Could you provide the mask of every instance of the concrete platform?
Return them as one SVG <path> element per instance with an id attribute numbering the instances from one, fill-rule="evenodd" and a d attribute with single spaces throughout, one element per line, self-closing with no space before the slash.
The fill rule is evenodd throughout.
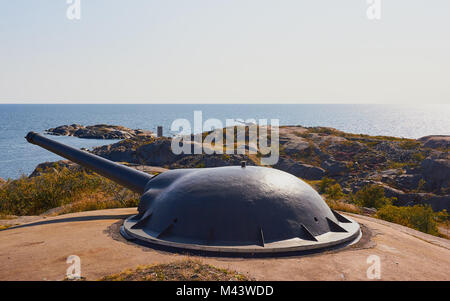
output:
<path id="1" fill-rule="evenodd" d="M 119 235 L 119 228 L 125 218 L 136 213 L 136 208 L 84 212 L 43 219 L 5 230 L 0 231 L 0 280 L 62 280 L 69 266 L 66 262 L 67 256 L 76 255 L 81 258 L 81 268 L 82 276 L 92 280 L 140 265 L 158 263 L 166 263 L 186 258 L 185 255 L 167 252 L 137 245 L 127 241 Z M 363 216 L 349 215 L 363 226 L 363 238 L 356 244 L 342 249 L 307 255 L 276 258 L 227 258 L 192 256 L 215 266 L 235 270 L 258 280 L 367 280 L 367 270 L 371 264 L 367 263 L 368 256 L 379 255 L 381 266 L 381 280 L 450 280 L 450 241 L 429 235 L 398 225 Z"/>

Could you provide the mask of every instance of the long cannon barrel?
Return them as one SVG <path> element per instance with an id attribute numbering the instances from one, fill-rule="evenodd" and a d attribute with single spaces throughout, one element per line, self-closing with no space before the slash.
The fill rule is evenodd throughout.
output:
<path id="1" fill-rule="evenodd" d="M 29 132 L 25 138 L 30 143 L 37 145 L 78 164 L 94 171 L 99 174 L 108 178 L 121 185 L 130 189 L 135 192 L 142 194 L 146 185 L 152 178 L 152 176 L 143 172 L 136 170 L 89 153 L 63 144 L 50 139 L 46 138 L 39 134 L 34 132 Z"/>

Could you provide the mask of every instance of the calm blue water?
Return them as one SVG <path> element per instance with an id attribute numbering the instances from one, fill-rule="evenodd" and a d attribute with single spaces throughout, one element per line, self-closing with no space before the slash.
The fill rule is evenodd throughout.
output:
<path id="1" fill-rule="evenodd" d="M 46 161 L 54 161 L 61 158 L 45 150 L 27 143 L 23 137 L 30 131 L 42 132 L 46 129 L 65 124 L 74 124 L 90 125 L 102 123 L 120 125 L 132 128 L 138 128 L 156 131 L 156 126 L 161 124 L 164 128 L 164 134 L 168 133 L 173 120 L 179 118 L 185 118 L 193 121 L 193 110 L 203 110 L 203 120 L 210 118 L 220 118 L 224 123 L 227 118 L 258 119 L 263 118 L 267 119 L 278 118 L 281 125 L 330 126 L 347 132 L 377 135 L 386 135 L 402 137 L 415 138 L 433 134 L 450 134 L 450 105 L 411 106 L 371 105 L 0 105 L 0 178 L 16 178 L 23 174 L 30 174 L 37 164 Z M 116 142 L 109 140 L 94 140 L 52 136 L 52 138 L 76 147 L 91 147 Z"/>

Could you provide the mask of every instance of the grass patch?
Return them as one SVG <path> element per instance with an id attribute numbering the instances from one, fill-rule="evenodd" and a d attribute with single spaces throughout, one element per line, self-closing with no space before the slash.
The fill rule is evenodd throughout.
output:
<path id="1" fill-rule="evenodd" d="M 413 140 L 405 140 L 401 142 L 400 141 L 399 146 L 403 149 L 410 150 L 415 149 L 421 146 L 421 143 L 419 141 Z"/>
<path id="2" fill-rule="evenodd" d="M 188 259 L 182 261 L 166 264 L 160 264 L 143 266 L 139 266 L 135 269 L 128 269 L 120 273 L 104 277 L 99 280 L 103 281 L 246 281 L 251 280 L 241 274 L 225 269 L 218 268 L 211 265 L 205 264 L 197 260 Z"/>
<path id="3" fill-rule="evenodd" d="M 0 213 L 0 220 L 8 220 L 16 218 L 15 216 L 9 215 L 4 214 Z"/>
<path id="4" fill-rule="evenodd" d="M 354 204 L 348 203 L 342 200 L 336 200 L 328 199 L 328 197 L 325 201 L 331 209 L 338 211 L 347 212 L 357 214 L 361 214 L 363 213 L 362 208 Z"/>
<path id="5" fill-rule="evenodd" d="M 0 188 L 0 213 L 3 215 L 39 215 L 51 209 L 64 206 L 64 213 L 111 208 L 128 207 L 137 206 L 139 199 L 138 195 L 109 180 L 94 173 L 89 173 L 82 169 L 68 169 L 64 167 L 58 167 L 57 169 L 45 172 L 36 177 L 30 178 L 23 176 L 20 179 L 9 181 Z"/>

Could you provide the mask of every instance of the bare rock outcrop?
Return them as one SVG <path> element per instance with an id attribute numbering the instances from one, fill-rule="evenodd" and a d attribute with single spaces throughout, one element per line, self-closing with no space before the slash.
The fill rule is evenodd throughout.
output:
<path id="1" fill-rule="evenodd" d="M 422 174 L 426 182 L 427 188 L 432 191 L 439 190 L 445 190 L 450 188 L 450 160 L 446 159 L 442 159 L 426 158 L 421 164 Z"/>
<path id="2" fill-rule="evenodd" d="M 325 170 L 319 167 L 314 166 L 306 164 L 300 163 L 290 159 L 280 158 L 278 162 L 274 167 L 292 174 L 298 177 L 309 180 L 320 180 L 325 174 Z"/>
<path id="3" fill-rule="evenodd" d="M 103 124 L 88 126 L 84 126 L 77 124 L 73 124 L 71 125 L 64 125 L 49 129 L 46 132 L 47 134 L 61 136 L 74 136 L 79 138 L 92 139 L 127 139 L 138 136 L 153 136 L 154 134 L 150 131 L 143 130 L 139 129 L 134 130 L 121 126 L 109 125 Z"/>
<path id="4" fill-rule="evenodd" d="M 440 149 L 450 148 L 450 135 L 429 135 L 431 136 L 426 136 L 418 139 L 419 141 L 423 143 L 424 147 L 434 148 L 437 149 L 442 148 Z"/>
<path id="5" fill-rule="evenodd" d="M 80 168 L 82 167 L 75 163 L 68 160 L 59 160 L 61 161 L 53 162 L 46 162 L 38 164 L 34 170 L 29 176 L 30 178 L 40 176 L 44 173 L 59 170 L 63 168 L 74 169 L 82 169 Z"/>

